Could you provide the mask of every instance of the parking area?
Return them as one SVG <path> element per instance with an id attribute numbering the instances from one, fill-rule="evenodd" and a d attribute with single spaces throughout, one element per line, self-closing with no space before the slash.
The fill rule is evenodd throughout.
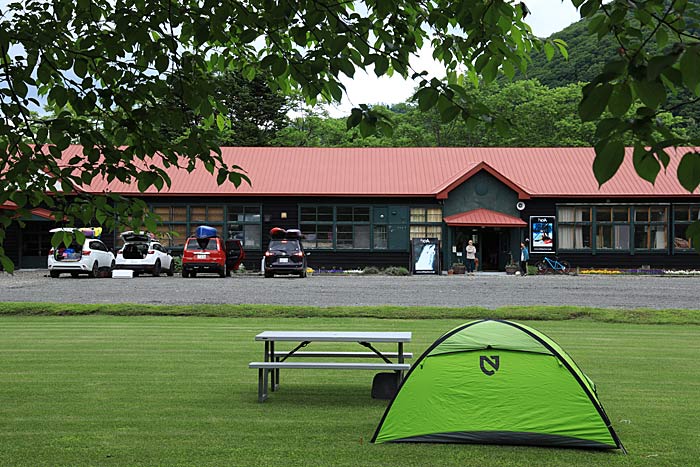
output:
<path id="1" fill-rule="evenodd" d="M 506 306 L 559 305 L 588 306 L 612 308 L 700 309 L 700 277 L 608 276 L 583 275 L 577 276 L 510 276 L 503 274 L 478 274 L 474 277 L 462 276 L 341 276 L 319 275 L 305 278 L 287 277 L 265 278 L 259 275 L 237 274 L 225 279 L 213 276 L 184 279 L 178 274 L 173 277 L 156 277 L 144 276 L 132 279 L 74 279 L 69 276 L 51 279 L 45 270 L 21 270 L 12 275 L 0 273 L 0 300 L 7 302 L 120 303 L 167 304 L 269 304 L 325 306 L 369 306 L 386 305 L 409 306 L 445 306 L 452 307 L 475 306 L 491 308 Z"/>

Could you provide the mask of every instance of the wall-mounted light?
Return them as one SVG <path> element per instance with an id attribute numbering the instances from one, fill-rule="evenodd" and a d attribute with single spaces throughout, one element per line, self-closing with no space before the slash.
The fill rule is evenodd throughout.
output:
<path id="1" fill-rule="evenodd" d="M 287 212 L 281 212 L 281 216 L 280 214 L 281 219 L 287 219 Z"/>

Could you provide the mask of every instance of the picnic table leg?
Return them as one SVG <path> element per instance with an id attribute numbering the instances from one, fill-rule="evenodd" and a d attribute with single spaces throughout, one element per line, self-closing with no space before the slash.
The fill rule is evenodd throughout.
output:
<path id="1" fill-rule="evenodd" d="M 403 343 L 399 341 L 398 346 L 398 363 L 403 364 L 404 362 Z M 398 378 L 399 378 L 398 382 L 400 383 L 403 378 L 403 371 L 399 371 L 398 374 Z"/>
<path id="2" fill-rule="evenodd" d="M 259 404 L 263 402 L 268 398 L 267 389 L 267 369 L 259 368 L 258 381 L 258 396 Z"/>
<path id="3" fill-rule="evenodd" d="M 271 370 L 272 374 L 271 383 L 271 391 L 274 392 L 279 387 L 280 373 L 280 369 L 279 368 Z M 273 361 L 279 361 L 279 358 L 274 356 L 275 354 L 274 345 L 274 341 L 271 341 L 270 360 Z"/>

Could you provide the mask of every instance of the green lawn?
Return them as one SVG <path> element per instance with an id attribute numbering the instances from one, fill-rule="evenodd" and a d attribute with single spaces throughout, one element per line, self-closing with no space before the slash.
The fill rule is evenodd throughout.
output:
<path id="1" fill-rule="evenodd" d="M 700 327 L 693 325 L 662 325 L 595 322 L 587 319 L 560 321 L 526 321 L 561 344 L 598 386 L 599 395 L 628 453 L 499 446 L 406 444 L 368 444 L 387 403 L 370 399 L 372 372 L 322 371 L 283 372 L 282 388 L 263 404 L 257 403 L 257 372 L 247 369 L 247 362 L 261 359 L 263 345 L 253 340 L 255 334 L 266 329 L 400 330 L 413 331 L 413 342 L 406 347 L 418 357 L 437 337 L 464 321 L 447 319 L 297 318 L 220 318 L 149 316 L 7 316 L 0 318 L 0 466 L 70 465 L 177 466 L 271 465 L 286 466 L 489 466 L 697 465 L 700 454 Z"/>

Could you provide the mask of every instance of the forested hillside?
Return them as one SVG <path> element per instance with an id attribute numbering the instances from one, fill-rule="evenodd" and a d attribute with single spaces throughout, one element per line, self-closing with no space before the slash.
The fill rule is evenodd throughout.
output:
<path id="1" fill-rule="evenodd" d="M 542 84 L 551 88 L 561 87 L 580 82 L 589 82 L 601 72 L 605 62 L 614 58 L 618 53 L 618 46 L 610 36 L 603 37 L 599 42 L 596 35 L 589 35 L 588 30 L 589 19 L 585 19 L 571 25 L 551 37 L 564 40 L 568 46 L 568 60 L 557 54 L 549 62 L 543 53 L 533 54 L 532 62 L 528 67 L 527 76 L 517 75 L 515 79 L 536 79 Z M 687 92 L 676 95 L 669 95 L 665 108 L 672 109 L 673 115 L 683 117 L 683 121 L 676 124 L 675 129 L 684 129 L 690 137 L 700 137 L 700 101 L 683 106 L 679 103 L 694 100 Z M 691 0 L 690 3 L 700 3 L 700 0 Z M 500 82 L 504 84 L 508 81 L 503 77 Z M 649 45 L 654 45 L 656 40 L 652 39 Z"/>

